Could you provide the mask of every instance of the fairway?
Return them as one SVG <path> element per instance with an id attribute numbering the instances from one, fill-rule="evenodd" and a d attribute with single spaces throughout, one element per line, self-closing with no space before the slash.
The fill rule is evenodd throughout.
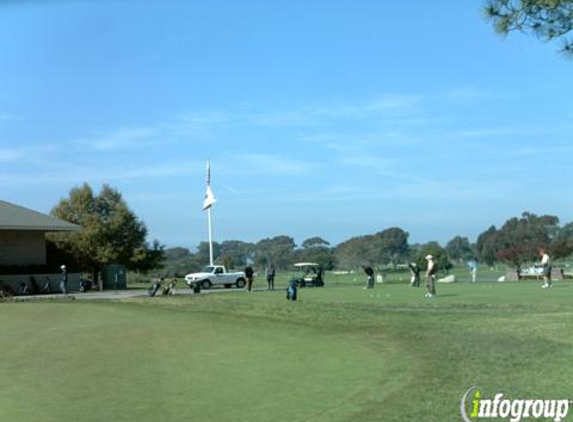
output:
<path id="1" fill-rule="evenodd" d="M 238 291 L 216 294 L 116 301 L 0 303 L 0 335 L 2 339 L 0 421 L 172 421 L 460 421 L 460 398 L 473 385 L 492 395 L 499 391 L 511 398 L 572 398 L 573 322 L 572 315 L 573 285 L 559 282 L 553 290 L 542 290 L 537 282 L 438 285 L 439 298 L 423 299 L 423 289 L 413 289 L 403 285 L 378 285 L 368 292 L 355 285 L 300 290 L 300 302 L 286 302 L 283 291 L 246 293 Z"/>

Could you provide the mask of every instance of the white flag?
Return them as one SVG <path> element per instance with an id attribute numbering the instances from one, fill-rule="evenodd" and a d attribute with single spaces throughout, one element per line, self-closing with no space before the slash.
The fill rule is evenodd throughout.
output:
<path id="1" fill-rule="evenodd" d="M 210 186 L 208 184 L 206 191 L 206 193 L 203 205 L 203 210 L 206 210 L 212 206 L 216 201 L 216 200 Z"/>
<path id="2" fill-rule="evenodd" d="M 207 173 L 206 184 L 207 184 L 205 197 L 203 205 L 203 210 L 206 210 L 210 208 L 216 201 L 216 199 L 211 189 L 210 184 L 210 164 L 208 160 L 207 165 Z"/>

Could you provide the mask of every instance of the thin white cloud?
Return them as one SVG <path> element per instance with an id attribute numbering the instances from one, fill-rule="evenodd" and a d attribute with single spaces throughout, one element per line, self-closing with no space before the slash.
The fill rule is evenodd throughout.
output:
<path id="1" fill-rule="evenodd" d="M 129 202 L 147 203 L 148 202 L 162 203 L 171 202 L 180 202 L 182 198 L 182 193 L 170 191 L 171 192 L 143 191 L 139 191 L 134 193 L 132 192 L 125 196 L 129 198 Z M 199 209 L 203 198 L 197 199 L 198 207 Z"/>
<path id="2" fill-rule="evenodd" d="M 390 95 L 358 107 L 358 110 L 374 111 L 389 110 L 400 110 L 407 109 L 420 104 L 423 99 L 423 95 Z"/>
<path id="3" fill-rule="evenodd" d="M 222 130 L 243 126 L 249 127 L 284 128 L 299 127 L 304 128 L 336 124 L 346 119 L 362 119 L 377 118 L 382 124 L 400 126 L 422 124 L 428 121 L 426 117 L 410 115 L 409 111 L 418 106 L 423 98 L 418 95 L 387 95 L 374 100 L 360 103 L 334 103 L 305 106 L 288 110 L 266 109 L 253 107 L 249 110 L 211 110 L 182 113 L 172 120 L 157 122 L 142 126 L 123 126 L 96 136 L 76 139 L 68 143 L 73 147 L 105 152 L 117 150 L 127 150 L 160 143 L 175 142 L 191 139 L 211 139 Z"/>
<path id="4" fill-rule="evenodd" d="M 319 164 L 312 163 L 297 159 L 286 158 L 279 155 L 256 153 L 238 154 L 231 159 L 235 162 L 235 166 L 230 166 L 228 170 L 222 170 L 228 173 L 233 172 L 263 174 L 286 175 L 301 175 L 308 174 L 310 171 L 317 170 Z"/>
<path id="5" fill-rule="evenodd" d="M 244 122 L 257 126 L 275 127 L 278 126 L 282 127 L 287 126 L 308 126 L 317 124 L 319 116 L 311 110 L 295 110 L 291 111 L 280 111 L 258 112 L 244 116 Z"/>
<path id="6" fill-rule="evenodd" d="M 230 120 L 230 117 L 228 113 L 219 111 L 208 111 L 210 112 L 198 113 L 187 113 L 180 116 L 179 121 L 183 123 L 194 125 L 217 124 L 226 122 Z"/>
<path id="7" fill-rule="evenodd" d="M 23 150 L 13 149 L 0 149 L 0 162 L 13 162 L 18 161 L 24 157 L 25 155 Z"/>
<path id="8" fill-rule="evenodd" d="M 454 130 L 445 132 L 444 136 L 448 138 L 497 138 L 502 136 L 515 135 L 523 135 L 532 133 L 532 128 L 522 128 L 508 127 L 506 128 L 500 127 L 496 128 L 488 128 L 472 129 Z"/>
<path id="9" fill-rule="evenodd" d="M 115 166 L 103 167 L 94 167 L 78 166 L 68 162 L 63 172 L 61 168 L 57 169 L 53 168 L 46 170 L 39 176 L 37 172 L 2 174 L 0 172 L 0 183 L 8 183 L 24 185 L 76 185 L 85 182 L 98 182 L 134 180 L 140 180 L 159 178 L 166 178 L 174 176 L 190 175 L 196 172 L 199 168 L 199 163 L 179 162 L 173 162 L 160 165 L 146 165 L 126 167 Z"/>
<path id="10" fill-rule="evenodd" d="M 461 87 L 463 88 L 458 88 L 446 93 L 445 97 L 451 100 L 462 101 L 478 100 L 483 99 L 492 98 L 494 95 L 489 91 L 474 88 L 470 87 Z"/>
<path id="11" fill-rule="evenodd" d="M 375 155 L 354 155 L 347 155 L 340 158 L 339 161 L 340 164 L 345 166 L 349 165 L 372 169 L 381 169 L 393 167 L 396 165 L 394 160 Z"/>
<path id="12" fill-rule="evenodd" d="M 360 184 L 342 183 L 333 185 L 317 190 L 274 192 L 272 196 L 274 201 L 284 203 L 324 202 L 357 203 L 365 204 L 370 201 L 424 201 L 430 208 L 432 203 L 481 202 L 479 201 L 507 200 L 507 192 L 516 192 L 516 185 L 511 182 L 496 182 L 476 184 L 472 181 L 433 181 L 420 178 L 414 181 L 388 184 L 384 187 L 374 187 L 370 184 Z M 265 196 L 261 192 L 260 196 Z"/>
<path id="13" fill-rule="evenodd" d="M 187 175 L 195 172 L 195 169 L 198 168 L 198 163 L 194 166 L 187 162 L 177 162 L 179 163 L 174 163 L 159 165 L 150 165 L 142 167 L 135 167 L 122 169 L 113 171 L 111 173 L 93 175 L 93 180 L 101 179 L 118 180 L 141 179 Z"/>
<path id="14" fill-rule="evenodd" d="M 403 112 L 419 105 L 423 97 L 419 95 L 388 95 L 372 101 L 357 103 L 337 103 L 319 104 L 301 107 L 297 109 L 279 111 L 275 110 L 249 113 L 239 119 L 254 125 L 267 126 L 309 126 L 325 124 L 337 119 L 360 119 L 395 112 Z"/>
<path id="15" fill-rule="evenodd" d="M 302 138 L 303 140 L 307 139 L 321 142 L 326 148 L 346 154 L 366 153 L 370 154 L 374 153 L 379 154 L 381 149 L 392 147 L 398 147 L 411 146 L 423 142 L 418 138 L 400 130 L 391 130 L 383 132 L 360 135 L 338 135 L 324 136 L 320 138 Z"/>
<path id="16" fill-rule="evenodd" d="M 508 151 L 506 155 L 515 156 L 535 156 L 552 155 L 557 156 L 568 155 L 573 153 L 573 146 L 567 146 L 545 147 L 536 147 L 528 146 Z"/>
<path id="17" fill-rule="evenodd" d="M 149 127 L 122 127 L 111 132 L 95 138 L 74 140 L 74 142 L 77 146 L 98 151 L 104 151 L 124 149 L 128 149 L 138 147 L 156 137 L 157 133 L 156 129 Z"/>
<path id="18" fill-rule="evenodd" d="M 18 120 L 22 118 L 18 115 L 12 113 L 6 112 L 0 112 L 0 122 L 5 121 L 9 121 Z"/>
<path id="19" fill-rule="evenodd" d="M 382 177 L 387 180 L 392 180 L 399 182 L 410 181 L 425 185 L 432 183 L 429 178 L 417 176 L 416 174 L 403 169 L 403 160 L 397 161 L 392 159 L 374 155 L 355 155 L 353 156 L 346 156 L 339 159 L 339 163 L 344 166 L 355 166 L 364 169 L 368 169 L 369 173 L 374 177 Z"/>
<path id="20" fill-rule="evenodd" d="M 0 162 L 15 164 L 23 162 L 30 164 L 35 164 L 45 162 L 47 157 L 61 149 L 61 147 L 55 144 L 43 143 L 44 144 L 31 145 L 14 148 L 0 148 Z"/>

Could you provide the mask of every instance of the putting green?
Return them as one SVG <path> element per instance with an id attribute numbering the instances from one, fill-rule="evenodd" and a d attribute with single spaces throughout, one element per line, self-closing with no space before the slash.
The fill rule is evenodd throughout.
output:
<path id="1" fill-rule="evenodd" d="M 354 420 L 372 403 L 379 403 L 410 377 L 408 359 L 395 343 L 382 335 L 365 335 L 352 330 L 262 315 L 250 315 L 242 310 L 244 295 L 230 300 L 236 307 L 226 314 L 220 306 L 209 306 L 207 301 L 184 298 L 167 301 L 136 301 L 132 303 L 2 303 L 0 310 L 2 349 L 0 394 L 0 420 L 25 421 L 190 421 L 337 421 Z M 276 303 L 279 311 L 286 315 L 298 304 Z"/>

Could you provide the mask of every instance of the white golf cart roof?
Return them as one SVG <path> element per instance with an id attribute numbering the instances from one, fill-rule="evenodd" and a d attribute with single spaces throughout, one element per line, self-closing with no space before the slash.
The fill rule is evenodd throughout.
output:
<path id="1" fill-rule="evenodd" d="M 298 267 L 318 267 L 319 265 L 318 263 L 308 262 L 300 262 L 302 263 L 297 263 L 293 264 L 293 266 Z"/>

